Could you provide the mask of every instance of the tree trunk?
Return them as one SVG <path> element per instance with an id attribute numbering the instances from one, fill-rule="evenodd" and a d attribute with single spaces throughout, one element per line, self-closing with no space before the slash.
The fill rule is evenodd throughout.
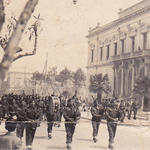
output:
<path id="1" fill-rule="evenodd" d="M 29 20 L 31 16 L 34 11 L 34 9 L 38 2 L 38 0 L 28 0 L 28 2 L 27 2 L 25 7 L 20 16 L 15 29 L 14 32 L 9 40 L 7 45 L 5 49 L 5 53 L 3 57 L 2 62 L 0 64 L 0 78 L 1 82 L 4 80 L 7 73 L 9 69 L 12 62 L 13 62 L 14 56 L 16 53 L 16 47 L 18 47 L 20 41 L 23 33 L 28 21 Z"/>
<path id="2" fill-rule="evenodd" d="M 3 25 L 3 24 L 5 21 L 4 7 L 4 5 L 3 0 L 0 0 L 0 32 L 1 32 Z"/>
<path id="3" fill-rule="evenodd" d="M 98 91 L 97 96 L 99 103 L 101 103 L 102 94 L 103 93 L 99 92 Z"/>

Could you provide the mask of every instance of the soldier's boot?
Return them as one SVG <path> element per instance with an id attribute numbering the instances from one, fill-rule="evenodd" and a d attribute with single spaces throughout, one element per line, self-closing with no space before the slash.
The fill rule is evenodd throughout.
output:
<path id="1" fill-rule="evenodd" d="M 129 115 L 128 117 L 129 121 L 131 118 Z"/>
<path id="2" fill-rule="evenodd" d="M 51 139 L 52 139 L 52 134 L 50 133 L 48 133 L 48 138 Z"/>
<path id="3" fill-rule="evenodd" d="M 136 116 L 134 116 L 133 119 L 136 120 Z"/>
<path id="4" fill-rule="evenodd" d="M 32 146 L 30 145 L 28 145 L 27 148 L 27 150 L 32 150 Z"/>
<path id="5" fill-rule="evenodd" d="M 22 142 L 22 138 L 20 138 L 19 143 L 20 146 L 22 146 L 23 140 Z"/>
<path id="6" fill-rule="evenodd" d="M 93 137 L 94 144 L 95 143 L 98 141 L 96 137 Z"/>
<path id="7" fill-rule="evenodd" d="M 111 150 L 113 150 L 114 146 L 113 148 L 113 143 L 109 143 L 108 148 Z"/>
<path id="8" fill-rule="evenodd" d="M 61 127 L 60 123 L 58 123 L 57 127 L 59 127 L 57 128 Z"/>
<path id="9" fill-rule="evenodd" d="M 71 150 L 71 144 L 69 142 L 67 145 L 67 150 Z"/>

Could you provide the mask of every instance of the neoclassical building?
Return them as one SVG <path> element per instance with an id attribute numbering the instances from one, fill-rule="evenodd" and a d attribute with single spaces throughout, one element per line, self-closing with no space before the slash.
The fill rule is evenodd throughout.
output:
<path id="1" fill-rule="evenodd" d="M 115 95 L 119 97 L 123 97 L 130 96 L 135 82 L 136 78 L 141 77 L 145 75 L 150 76 L 150 0 L 144 0 L 124 10 L 120 10 L 118 19 L 103 26 L 97 25 L 95 28 L 89 29 L 89 34 L 87 35 L 88 41 L 88 54 L 87 77 L 88 82 L 91 75 L 101 73 L 109 75 L 110 82 L 113 90 L 112 91 Z"/>

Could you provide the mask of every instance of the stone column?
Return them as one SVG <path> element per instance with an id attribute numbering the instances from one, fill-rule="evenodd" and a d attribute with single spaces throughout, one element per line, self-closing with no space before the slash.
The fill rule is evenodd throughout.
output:
<path id="1" fill-rule="evenodd" d="M 113 95 L 117 96 L 117 79 L 116 81 L 117 75 L 117 69 L 115 65 L 113 67 L 113 87 L 112 92 L 113 90 Z"/>
<path id="2" fill-rule="evenodd" d="M 95 59 L 94 66 L 95 64 L 95 69 L 96 75 L 98 73 L 97 68 L 98 70 L 99 58 L 99 38 L 98 37 L 96 39 L 95 48 L 94 61 Z"/>
<path id="3" fill-rule="evenodd" d="M 95 58 L 95 65 L 98 65 L 99 61 L 99 38 L 97 36 L 96 40 L 96 44 L 95 51 L 96 51 Z"/>
<path id="4" fill-rule="evenodd" d="M 131 37 L 129 35 L 127 36 L 125 42 L 126 40 L 125 45 L 125 53 L 127 53 L 132 52 L 131 41 Z"/>
<path id="5" fill-rule="evenodd" d="M 136 46 L 135 50 L 138 51 L 143 49 L 143 36 L 140 30 L 138 29 L 137 33 L 136 42 Z"/>
<path id="6" fill-rule="evenodd" d="M 129 70 L 128 66 L 125 66 L 125 77 L 124 75 L 125 80 L 124 85 L 125 83 L 124 88 L 124 92 L 125 96 L 128 95 L 128 82 L 129 74 Z"/>
<path id="7" fill-rule="evenodd" d="M 148 31 L 147 34 L 147 49 L 150 49 L 150 31 Z"/>
<path id="8" fill-rule="evenodd" d="M 149 61 L 150 58 L 146 57 L 145 60 L 144 64 L 145 70 L 145 76 L 148 76 L 149 75 L 148 70 L 149 72 L 150 59 Z"/>
<path id="9" fill-rule="evenodd" d="M 132 91 L 134 89 L 135 77 L 135 63 L 133 58 L 132 63 Z"/>
<path id="10" fill-rule="evenodd" d="M 122 97 L 124 94 L 124 63 L 123 60 L 121 66 L 122 70 L 121 81 L 121 92 L 120 96 Z"/>

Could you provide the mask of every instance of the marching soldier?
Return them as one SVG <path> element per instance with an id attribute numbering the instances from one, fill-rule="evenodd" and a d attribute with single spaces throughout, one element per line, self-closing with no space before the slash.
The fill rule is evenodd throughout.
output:
<path id="1" fill-rule="evenodd" d="M 55 120 L 54 126 L 60 127 L 60 104 L 57 100 L 55 101 L 56 100 L 53 101 L 54 105 L 54 122 Z M 58 122 L 59 122 L 59 123 L 58 124 Z"/>
<path id="2" fill-rule="evenodd" d="M 59 97 L 60 101 L 60 121 L 59 119 L 60 123 L 62 121 L 62 117 L 64 110 L 66 106 L 66 101 L 64 97 L 61 96 Z"/>
<path id="3" fill-rule="evenodd" d="M 127 117 L 130 121 L 131 118 L 131 112 L 132 112 L 131 108 L 132 110 L 131 105 L 132 107 L 131 99 L 128 99 L 126 103 L 126 104 L 125 108 L 126 106 Z"/>
<path id="4" fill-rule="evenodd" d="M 25 127 L 25 122 L 23 121 L 26 121 L 27 117 L 27 105 L 25 101 L 26 100 L 22 100 L 20 106 L 18 103 L 18 107 L 16 109 L 16 114 L 18 123 L 17 124 L 17 128 L 16 133 L 18 138 L 19 136 L 20 139 L 21 144 L 22 142 L 22 140 Z"/>
<path id="5" fill-rule="evenodd" d="M 119 111 L 121 116 L 120 117 L 120 121 L 123 122 L 125 118 L 126 113 L 125 112 L 125 101 L 123 100 L 121 100 L 119 107 Z"/>
<path id="6" fill-rule="evenodd" d="M 131 107 L 131 112 L 130 117 L 132 114 L 132 110 L 133 112 L 133 116 L 134 114 L 133 119 L 137 120 L 136 119 L 137 112 L 140 107 L 139 103 L 136 98 L 135 100 L 134 98 L 134 100 Z"/>
<path id="7" fill-rule="evenodd" d="M 74 104 L 74 99 L 69 99 L 66 107 L 64 111 L 63 115 L 65 119 L 65 125 L 66 135 L 66 139 L 67 149 L 70 150 L 71 150 L 71 147 L 72 139 L 75 129 L 77 122 L 80 118 L 81 115 L 79 110 Z"/>
<path id="8" fill-rule="evenodd" d="M 104 108 L 102 104 L 98 104 L 98 100 L 95 100 L 93 106 L 91 108 L 92 120 L 93 134 L 93 140 L 96 144 L 97 140 L 97 137 L 99 129 L 99 127 L 101 120 L 103 117 L 105 110 L 104 112 Z"/>
<path id="9" fill-rule="evenodd" d="M 52 137 L 52 131 L 54 120 L 54 115 L 53 104 L 53 100 L 51 96 L 47 97 L 46 96 L 45 105 L 45 112 L 47 120 L 47 124 L 48 128 L 47 126 L 48 138 L 51 139 Z"/>
<path id="10" fill-rule="evenodd" d="M 118 108 L 114 101 L 114 100 L 113 98 L 108 106 L 107 105 L 106 114 L 105 113 L 107 121 L 107 125 L 109 136 L 109 146 L 107 146 L 111 149 L 113 149 L 114 138 L 115 138 L 117 126 L 117 122 L 119 121 L 120 117 L 120 113 Z"/>
<path id="11" fill-rule="evenodd" d="M 0 125 L 1 123 L 1 122 L 4 117 L 4 112 L 3 108 L 2 101 L 0 101 Z"/>
<path id="12" fill-rule="evenodd" d="M 33 98 L 31 103 L 30 104 L 30 105 L 27 110 L 27 120 L 28 122 L 26 124 L 26 145 L 28 150 L 31 150 L 32 149 L 32 145 L 34 137 L 39 120 L 40 122 L 41 113 L 39 109 L 38 110 L 38 105 L 35 101 L 33 96 L 32 98 Z"/>

